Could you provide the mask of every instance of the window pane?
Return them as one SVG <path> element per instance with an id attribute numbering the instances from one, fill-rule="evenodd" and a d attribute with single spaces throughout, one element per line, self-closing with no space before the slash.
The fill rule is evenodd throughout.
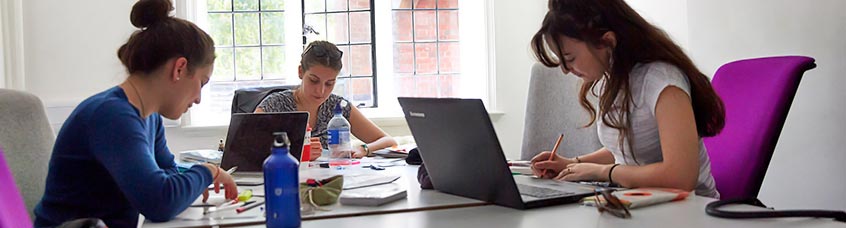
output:
<path id="1" fill-rule="evenodd" d="M 351 52 L 350 51 L 350 47 L 346 45 L 339 45 L 338 47 L 343 53 L 341 61 L 342 61 L 342 65 L 343 65 L 341 70 L 339 73 L 339 77 L 345 77 L 350 75 L 350 66 L 351 68 L 350 60 L 350 56 Z"/>
<path id="2" fill-rule="evenodd" d="M 234 10 L 237 11 L 257 11 L 258 9 L 258 0 L 234 0 Z"/>
<path id="3" fill-rule="evenodd" d="M 236 72 L 236 80 L 257 80 L 261 79 L 260 55 L 260 51 L 258 47 L 252 47 L 248 48 L 235 48 L 235 58 L 237 59 Z"/>
<path id="4" fill-rule="evenodd" d="M 311 26 L 313 30 L 320 35 L 312 34 L 307 34 L 307 43 L 316 40 L 326 40 L 326 16 L 323 14 L 312 14 L 310 15 L 306 15 L 305 20 L 306 26 Z"/>
<path id="5" fill-rule="evenodd" d="M 262 58 L 264 70 L 263 71 L 263 79 L 280 79 L 284 78 L 283 72 L 284 74 L 285 60 L 285 50 L 284 46 L 274 46 L 270 47 L 262 47 Z"/>
<path id="6" fill-rule="evenodd" d="M 264 10 L 284 10 L 285 8 L 285 0 L 261 0 L 261 9 Z"/>
<path id="7" fill-rule="evenodd" d="M 413 33 L 412 28 L 412 22 L 411 11 L 393 11 L 393 36 L 395 41 L 407 42 L 411 42 Z"/>
<path id="8" fill-rule="evenodd" d="M 374 101 L 373 92 L 373 82 L 371 77 L 367 77 L 363 78 L 351 78 L 351 105 L 368 107 L 373 105 L 373 99 Z"/>
<path id="9" fill-rule="evenodd" d="M 439 40 L 444 40 L 457 41 L 459 36 L 458 10 L 438 10 L 438 26 Z"/>
<path id="10" fill-rule="evenodd" d="M 357 76 L 368 76 L 372 75 L 372 60 L 371 45 L 355 45 L 351 47 L 351 63 L 352 75 Z"/>
<path id="11" fill-rule="evenodd" d="M 414 49 L 413 44 L 409 43 L 394 43 L 394 73 L 414 73 Z"/>
<path id="12" fill-rule="evenodd" d="M 284 44 L 285 40 L 284 34 L 285 34 L 284 15 L 285 14 L 281 12 L 275 13 L 262 13 L 262 35 L 262 44 Z"/>
<path id="13" fill-rule="evenodd" d="M 356 12 L 354 13 L 350 13 L 351 28 L 351 35 L 350 39 L 352 43 L 371 43 L 371 27 L 370 12 Z"/>
<path id="14" fill-rule="evenodd" d="M 436 19 L 434 10 L 427 10 L 423 11 L 414 11 L 414 25 L 415 41 L 434 41 L 436 37 Z"/>
<path id="15" fill-rule="evenodd" d="M 328 28 L 326 32 L 327 41 L 337 44 L 349 44 L 349 37 L 348 13 L 331 13 L 326 15 Z"/>
<path id="16" fill-rule="evenodd" d="M 420 97 L 438 97 L 438 75 L 416 75 L 415 78 L 417 87 L 417 91 L 415 96 Z"/>
<path id="17" fill-rule="evenodd" d="M 345 98 L 349 98 L 348 94 L 349 90 L 349 84 L 348 82 L 349 78 L 342 78 L 340 77 L 336 79 L 335 85 L 332 93 Z"/>
<path id="18" fill-rule="evenodd" d="M 458 0 L 438 0 L 437 7 L 440 8 L 458 8 Z"/>
<path id="19" fill-rule="evenodd" d="M 321 12 L 325 12 L 325 4 L 324 0 L 305 0 L 304 2 L 303 0 L 304 8 L 306 13 Z"/>
<path id="20" fill-rule="evenodd" d="M 208 13 L 208 20 L 211 28 L 209 30 L 210 35 L 215 42 L 215 46 L 232 46 L 232 18 L 231 14 L 225 13 Z"/>
<path id="21" fill-rule="evenodd" d="M 254 45 L 259 45 L 259 19 L 257 13 L 235 13 L 235 46 Z"/>
<path id="22" fill-rule="evenodd" d="M 415 77 L 411 74 L 394 74 L 394 87 L 393 85 L 394 93 L 399 97 L 414 97 L 416 94 L 416 89 L 417 87 L 415 81 Z"/>
<path id="23" fill-rule="evenodd" d="M 454 97 L 457 95 L 455 92 L 458 88 L 458 83 L 460 80 L 458 79 L 458 75 L 440 75 L 438 80 L 439 86 L 439 97 Z"/>
<path id="24" fill-rule="evenodd" d="M 414 8 L 417 9 L 431 9 L 435 8 L 435 0 L 415 0 Z"/>
<path id="25" fill-rule="evenodd" d="M 348 10 L 347 3 L 348 5 L 348 0 L 327 0 L 326 2 L 327 6 L 326 4 L 327 11 L 346 11 Z"/>
<path id="26" fill-rule="evenodd" d="M 416 74 L 433 74 L 437 73 L 437 48 L 435 43 L 421 43 L 415 44 L 416 68 Z"/>
<path id="27" fill-rule="evenodd" d="M 438 55 L 439 53 L 439 70 L 441 73 L 448 72 L 460 72 L 460 47 L 458 42 L 447 42 L 438 44 L 439 48 Z"/>
<path id="28" fill-rule="evenodd" d="M 350 10 L 366 10 L 370 9 L 370 0 L 349 0 L 350 8 Z"/>
<path id="29" fill-rule="evenodd" d="M 232 9 L 232 4 L 231 0 L 207 0 L 207 10 L 210 11 L 231 11 Z"/>
<path id="30" fill-rule="evenodd" d="M 213 76 L 211 77 L 211 81 L 234 81 L 233 53 L 232 48 L 216 48 L 215 50 L 216 58 L 214 63 L 214 67 Z"/>

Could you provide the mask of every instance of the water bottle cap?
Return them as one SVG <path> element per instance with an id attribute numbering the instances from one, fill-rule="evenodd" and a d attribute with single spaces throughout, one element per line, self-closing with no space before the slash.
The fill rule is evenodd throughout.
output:
<path id="1" fill-rule="evenodd" d="M 273 133 L 274 137 L 274 141 L 273 146 L 276 147 L 288 147 L 290 144 L 290 142 L 286 132 L 275 132 Z"/>
<path id="2" fill-rule="evenodd" d="M 341 114 L 342 112 L 341 106 L 341 102 L 337 103 L 334 109 L 334 114 Z"/>

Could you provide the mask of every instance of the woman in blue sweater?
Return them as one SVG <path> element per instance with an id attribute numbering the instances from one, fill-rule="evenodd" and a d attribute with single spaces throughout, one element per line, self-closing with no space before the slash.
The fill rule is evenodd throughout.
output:
<path id="1" fill-rule="evenodd" d="M 130 17 L 133 25 L 139 28 L 116 53 L 130 75 L 123 83 L 86 99 L 73 111 L 60 130 L 50 161 L 44 196 L 35 209 L 35 227 L 51 227 L 76 218 L 94 217 L 102 219 L 109 227 L 137 227 L 139 213 L 153 221 L 168 221 L 186 208 L 202 194 L 207 193 L 207 186 L 214 183 L 216 192 L 223 184 L 227 200 L 237 198 L 237 189 L 232 177 L 218 167 L 210 164 L 196 165 L 181 173 L 177 171 L 173 156 L 167 146 L 161 116 L 176 120 L 195 103 L 200 103 L 200 89 L 208 82 L 213 70 L 215 45 L 209 35 L 190 22 L 168 16 L 173 9 L 170 0 L 141 0 L 134 5 Z"/>

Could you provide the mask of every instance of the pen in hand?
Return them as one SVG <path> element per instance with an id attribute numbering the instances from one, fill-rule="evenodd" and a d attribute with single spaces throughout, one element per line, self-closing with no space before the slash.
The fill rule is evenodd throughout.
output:
<path id="1" fill-rule="evenodd" d="M 560 134 L 549 156 L 548 161 L 552 161 L 562 140 L 563 138 L 563 134 Z M 545 169 L 544 172 L 543 176 L 547 176 L 549 169 Z"/>

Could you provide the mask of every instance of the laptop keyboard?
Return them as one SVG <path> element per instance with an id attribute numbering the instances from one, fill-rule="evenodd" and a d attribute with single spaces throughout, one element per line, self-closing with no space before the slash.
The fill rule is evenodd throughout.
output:
<path id="1" fill-rule="evenodd" d="M 574 194 L 573 192 L 560 191 L 558 190 L 548 188 L 538 187 L 527 185 L 521 184 L 517 184 L 518 190 L 520 194 L 537 198 L 547 198 L 563 196 Z"/>

